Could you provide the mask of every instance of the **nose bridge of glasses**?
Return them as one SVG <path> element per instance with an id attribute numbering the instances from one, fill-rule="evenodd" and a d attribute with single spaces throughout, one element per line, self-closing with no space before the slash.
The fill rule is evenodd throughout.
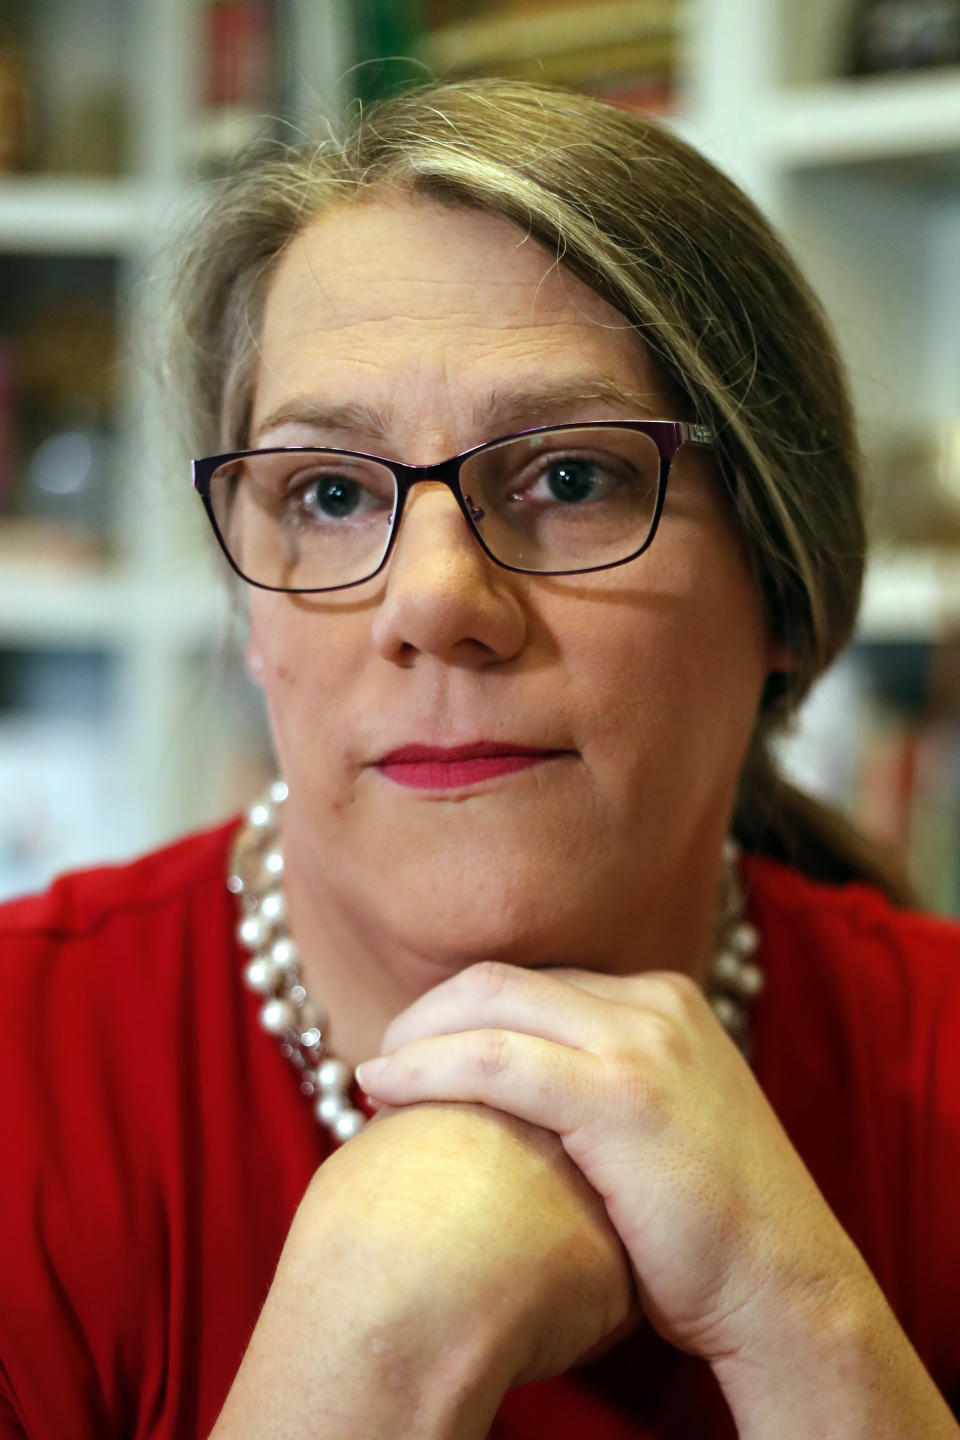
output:
<path id="1" fill-rule="evenodd" d="M 464 509 L 471 509 L 469 501 L 464 499 L 460 483 L 460 470 L 463 457 L 459 455 L 430 465 L 419 466 L 395 462 L 392 466 L 398 489 L 397 524 L 402 513 L 409 508 L 415 487 L 424 487 L 419 494 L 425 498 L 431 491 L 435 494 L 444 489 L 448 491 L 452 502 L 463 516 Z M 474 514 L 474 520 L 480 517 Z"/>

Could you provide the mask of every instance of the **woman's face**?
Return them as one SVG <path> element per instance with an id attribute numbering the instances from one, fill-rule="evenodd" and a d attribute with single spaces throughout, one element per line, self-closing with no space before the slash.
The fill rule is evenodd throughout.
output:
<path id="1" fill-rule="evenodd" d="M 558 578 L 518 575 L 494 566 L 477 546 L 450 492 L 435 482 L 414 486 L 387 569 L 359 588 L 318 596 L 251 592 L 250 645 L 266 695 L 278 758 L 291 790 L 285 816 L 290 880 L 376 942 L 456 965 L 490 955 L 523 962 L 622 966 L 624 946 L 675 927 L 716 879 L 717 858 L 765 676 L 774 662 L 757 591 L 707 450 L 687 445 L 675 460 L 660 528 L 649 552 L 619 569 Z M 342 206 L 302 233 L 286 251 L 269 286 L 253 405 L 251 445 L 331 445 L 425 465 L 519 429 L 576 421 L 681 417 L 637 336 L 617 312 L 505 219 L 422 200 L 391 198 Z M 547 749 L 552 758 L 514 772 L 424 790 L 377 762 L 406 746 L 451 747 L 483 741 Z M 636 968 L 669 963 L 663 954 L 632 959 Z"/>

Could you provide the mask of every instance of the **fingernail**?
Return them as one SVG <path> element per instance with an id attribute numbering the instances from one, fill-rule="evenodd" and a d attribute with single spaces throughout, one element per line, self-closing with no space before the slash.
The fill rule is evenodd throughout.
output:
<path id="1" fill-rule="evenodd" d="M 381 1076 L 389 1062 L 389 1057 L 378 1057 L 361 1063 L 356 1070 L 356 1078 L 359 1085 L 365 1090 Z"/>

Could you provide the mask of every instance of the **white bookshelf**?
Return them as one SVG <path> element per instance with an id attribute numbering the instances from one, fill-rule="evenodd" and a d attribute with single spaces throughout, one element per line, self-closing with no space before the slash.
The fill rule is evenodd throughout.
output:
<path id="1" fill-rule="evenodd" d="M 201 0 L 52 0 L 36 0 L 35 26 L 41 48 L 37 63 L 57 96 L 75 94 L 81 78 L 124 88 L 128 162 L 123 176 L 103 178 L 32 174 L 0 177 L 0 265 L 45 257 L 102 259 L 115 268 L 120 330 L 130 337 L 120 394 L 121 486 L 115 501 L 113 558 L 101 566 L 75 566 L 22 558 L 17 543 L 0 545 L 0 652 L 21 662 L 63 664 L 73 657 L 90 660 L 107 678 L 107 694 L 95 726 L 60 712 L 0 710 L 0 798 L 16 804 L 21 769 L 33 772 L 44 752 L 50 755 L 49 784 L 38 788 L 39 807 L 53 798 L 50 821 L 59 824 L 55 792 L 70 790 L 71 813 L 61 852 L 50 851 L 49 869 L 130 854 L 218 816 L 230 787 L 232 732 L 244 724 L 235 692 L 218 699 L 222 654 L 238 649 L 238 631 L 228 584 L 215 565 L 199 502 L 190 492 L 188 464 L 166 443 L 169 416 L 159 417 L 149 333 L 141 323 L 149 306 L 148 274 L 194 191 L 197 173 L 252 136 L 258 123 L 248 115 L 204 113 L 199 100 L 201 68 Z M 304 115 L 334 99 L 349 62 L 347 12 L 338 0 L 296 0 L 287 41 L 298 55 L 294 77 L 295 103 Z M 45 878 L 4 851 L 6 836 L 0 832 L 0 894 Z M 71 816 L 85 806 L 86 831 Z M 77 785 L 65 785 L 65 756 Z"/>
<path id="2" fill-rule="evenodd" d="M 842 0 L 700 0 L 688 13 L 688 106 L 678 125 L 752 192 L 791 242 L 835 319 L 865 424 L 945 423 L 960 410 L 960 71 L 859 81 L 833 78 L 849 6 Z M 7 651 L 93 650 L 109 654 L 115 673 L 112 764 L 127 792 L 138 796 L 121 835 L 128 849 L 150 845 L 214 814 L 217 796 L 195 764 L 202 721 L 184 714 L 196 670 L 230 630 L 229 603 L 198 542 L 202 519 L 185 474 L 141 477 L 123 496 L 118 561 L 103 571 L 57 572 L 0 559 L 0 648 Z M 157 241 L 189 191 L 199 157 L 250 131 L 247 117 L 200 118 L 198 106 L 198 0 L 94 0 L 99 17 L 122 28 L 133 166 L 122 180 L 0 179 L 0 266 L 8 255 L 102 255 L 121 267 L 123 295 L 134 296 Z M 955 556 L 918 550 L 878 555 L 868 577 L 860 630 L 867 639 L 923 639 L 960 623 L 960 561 Z M 350 0 L 284 0 L 294 54 L 295 107 L 304 120 L 348 94 Z M 154 421 L 154 395 L 134 364 L 126 385 L 122 422 L 128 454 L 135 457 Z M 51 13 L 48 35 L 71 34 L 68 0 L 36 0 Z"/>
<path id="3" fill-rule="evenodd" d="M 960 419 L 960 68 L 879 77 L 841 78 L 853 7 L 850 0 L 703 0 L 691 13 L 689 107 L 681 128 L 750 191 L 777 225 L 828 309 L 849 368 L 866 444 L 923 427 L 934 433 Z M 960 559 L 955 549 L 878 550 L 868 573 L 859 631 L 865 640 L 927 639 L 960 624 Z"/>

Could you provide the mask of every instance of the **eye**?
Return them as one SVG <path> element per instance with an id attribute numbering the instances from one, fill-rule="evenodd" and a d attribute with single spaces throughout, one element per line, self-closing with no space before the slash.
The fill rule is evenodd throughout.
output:
<path id="1" fill-rule="evenodd" d="M 595 462 L 587 459 L 564 458 L 551 461 L 542 478 L 552 498 L 566 503 L 579 503 L 589 498 L 603 483 L 603 476 L 599 474 Z"/>
<path id="2" fill-rule="evenodd" d="M 340 464 L 333 468 L 302 470 L 287 479 L 284 490 L 284 505 L 287 513 L 301 524 L 330 525 L 336 522 L 355 521 L 390 509 L 393 504 L 392 476 L 385 470 L 367 465 L 349 469 Z"/>
<path id="3" fill-rule="evenodd" d="M 312 482 L 299 490 L 300 503 L 307 513 L 334 519 L 348 518 L 363 509 L 369 508 L 374 498 L 356 481 L 343 476 L 326 476 Z"/>
<path id="4" fill-rule="evenodd" d="M 623 480 L 624 464 L 615 457 L 559 455 L 538 457 L 535 466 L 513 482 L 511 498 L 573 506 L 606 498 Z"/>

